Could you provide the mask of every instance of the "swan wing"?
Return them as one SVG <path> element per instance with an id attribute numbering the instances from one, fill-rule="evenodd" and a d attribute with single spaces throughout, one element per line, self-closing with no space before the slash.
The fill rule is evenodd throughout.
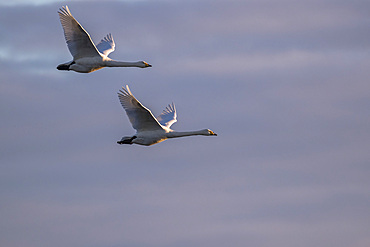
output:
<path id="1" fill-rule="evenodd" d="M 141 104 L 132 94 L 128 86 L 126 84 L 126 90 L 123 86 L 121 91 L 119 89 L 118 96 L 121 104 L 125 110 L 128 117 L 133 127 L 138 132 L 142 131 L 163 130 L 162 126 L 160 124 L 151 112 L 151 111 Z"/>
<path id="2" fill-rule="evenodd" d="M 100 56 L 98 51 L 92 41 L 89 34 L 85 30 L 72 15 L 67 6 L 63 6 L 58 12 L 63 29 L 68 48 L 74 59 L 74 60 L 85 57 L 89 57 Z"/>
<path id="3" fill-rule="evenodd" d="M 110 33 L 100 41 L 96 46 L 99 52 L 106 56 L 107 56 L 112 52 L 115 50 L 115 44 L 112 36 Z"/>
<path id="4" fill-rule="evenodd" d="M 172 127 L 170 126 L 176 122 L 177 122 L 177 116 L 176 109 L 174 103 L 170 104 L 169 104 L 157 118 L 160 124 L 169 128 Z"/>

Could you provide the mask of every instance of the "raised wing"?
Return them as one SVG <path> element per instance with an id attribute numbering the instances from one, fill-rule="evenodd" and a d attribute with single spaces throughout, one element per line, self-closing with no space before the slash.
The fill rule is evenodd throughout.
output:
<path id="1" fill-rule="evenodd" d="M 96 47 L 100 53 L 101 53 L 106 56 L 107 56 L 112 52 L 115 50 L 115 44 L 112 36 L 110 33 L 105 37 L 98 43 Z"/>
<path id="2" fill-rule="evenodd" d="M 89 57 L 100 56 L 98 51 L 92 41 L 90 36 L 71 14 L 67 6 L 63 6 L 58 12 L 60 19 L 64 32 L 65 38 L 70 52 L 75 60 L 79 58 L 85 57 Z"/>
<path id="3" fill-rule="evenodd" d="M 169 105 L 163 111 L 157 118 L 160 124 L 169 128 L 170 128 L 173 123 L 177 122 L 177 118 L 176 109 L 174 103 L 173 103 Z"/>
<path id="4" fill-rule="evenodd" d="M 160 124 L 152 114 L 151 111 L 144 106 L 134 97 L 130 91 L 128 86 L 126 84 L 126 90 L 124 87 L 118 92 L 118 96 L 121 104 L 125 110 L 128 117 L 133 127 L 138 132 L 142 131 L 155 130 L 164 130 Z"/>

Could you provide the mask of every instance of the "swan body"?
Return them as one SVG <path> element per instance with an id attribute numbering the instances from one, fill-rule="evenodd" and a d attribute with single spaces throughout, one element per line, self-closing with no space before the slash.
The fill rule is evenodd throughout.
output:
<path id="1" fill-rule="evenodd" d="M 142 105 L 132 94 L 128 86 L 126 88 L 122 87 L 122 89 L 117 93 L 121 104 L 125 110 L 134 129 L 136 129 L 136 134 L 132 136 L 126 136 L 116 143 L 120 144 L 136 144 L 148 146 L 164 141 L 170 138 L 174 138 L 197 135 L 212 136 L 216 136 L 218 135 L 209 129 L 205 129 L 194 131 L 185 131 L 183 132 L 170 129 L 171 125 L 177 121 L 177 115 L 175 107 L 173 103 L 167 106 L 165 110 L 156 118 L 149 109 Z"/>
<path id="2" fill-rule="evenodd" d="M 109 54 L 115 50 L 115 44 L 112 36 L 110 33 L 105 37 L 95 46 L 86 30 L 80 25 L 70 12 L 67 6 L 60 8 L 58 12 L 63 29 L 68 48 L 73 57 L 73 60 L 56 66 L 58 70 L 70 70 L 82 73 L 89 73 L 105 67 L 134 67 L 145 68 L 152 66 L 144 61 L 132 62 L 126 62 L 116 61 L 108 57 Z"/>

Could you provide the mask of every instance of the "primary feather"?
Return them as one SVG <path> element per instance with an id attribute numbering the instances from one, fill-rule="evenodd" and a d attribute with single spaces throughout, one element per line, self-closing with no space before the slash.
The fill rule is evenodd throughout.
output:
<path id="1" fill-rule="evenodd" d="M 115 50 L 115 44 L 112 36 L 110 33 L 100 41 L 96 46 L 99 52 L 104 55 L 107 56 L 112 52 Z"/>
<path id="2" fill-rule="evenodd" d="M 177 121 L 176 117 L 177 119 L 176 109 L 174 103 L 170 104 L 169 104 L 157 118 L 160 124 L 169 128 Z"/>
<path id="3" fill-rule="evenodd" d="M 126 89 L 122 87 L 122 90 L 118 91 L 118 96 L 121 104 L 125 110 L 128 117 L 134 129 L 138 131 L 159 130 L 163 129 L 160 124 L 151 112 L 151 111 L 141 104 L 132 94 L 128 86 L 126 84 Z"/>
<path id="4" fill-rule="evenodd" d="M 68 48 L 69 48 L 70 52 L 75 60 L 84 57 L 90 57 L 99 56 L 99 53 L 92 41 L 90 36 L 82 26 L 78 22 L 72 15 L 69 10 L 68 6 L 63 6 L 58 12 L 63 29 Z"/>

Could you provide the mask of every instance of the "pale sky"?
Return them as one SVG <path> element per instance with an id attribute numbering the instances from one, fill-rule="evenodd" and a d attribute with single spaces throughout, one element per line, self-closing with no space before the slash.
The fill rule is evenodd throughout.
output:
<path id="1" fill-rule="evenodd" d="M 89 247 L 226 247 L 298 247 L 326 246 L 347 247 L 370 247 L 370 82 L 370 28 L 370 1 L 313 0 L 217 1 L 206 0 L 188 1 L 20 1 L 0 1 L 0 115 L 0 158 L 1 170 L 0 245 L 10 247 L 70 246 Z M 118 60 L 131 61 L 146 60 L 153 68 L 107 68 L 88 74 L 55 70 L 58 64 L 71 60 L 56 11 L 65 4 L 97 43 L 109 32 L 115 37 L 116 49 L 110 57 Z M 218 133 L 217 137 L 189 137 L 169 140 L 150 147 L 116 144 L 121 137 L 135 133 L 117 97 L 117 91 L 127 83 L 137 98 L 157 116 L 171 101 L 176 104 L 179 121 L 172 126 L 174 130 L 195 130 L 208 128 Z"/>

